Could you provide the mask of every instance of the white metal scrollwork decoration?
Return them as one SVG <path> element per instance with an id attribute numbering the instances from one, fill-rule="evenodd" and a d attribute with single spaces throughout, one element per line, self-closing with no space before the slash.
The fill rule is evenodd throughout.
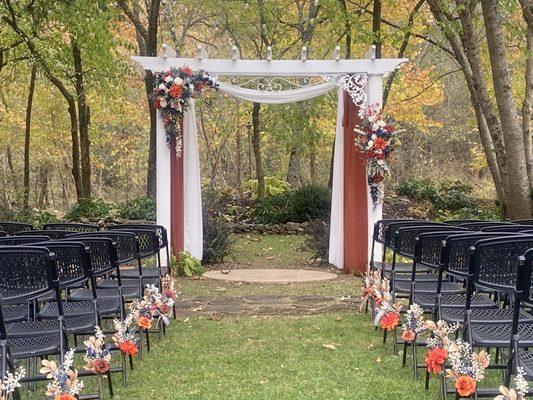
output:
<path id="1" fill-rule="evenodd" d="M 309 86 L 312 80 L 308 77 L 300 78 L 297 80 L 292 80 L 282 77 L 274 77 L 270 78 L 266 77 L 256 77 L 240 83 L 235 77 L 231 77 L 229 80 L 231 84 L 244 88 L 253 88 L 261 91 L 274 92 L 280 92 L 284 90 L 301 88 Z"/>
<path id="2" fill-rule="evenodd" d="M 363 118 L 367 101 L 366 84 L 367 86 L 367 74 L 344 74 L 340 75 L 333 75 L 325 76 L 324 80 L 328 82 L 335 81 L 339 87 L 349 94 L 353 102 L 359 108 L 359 115 Z"/>

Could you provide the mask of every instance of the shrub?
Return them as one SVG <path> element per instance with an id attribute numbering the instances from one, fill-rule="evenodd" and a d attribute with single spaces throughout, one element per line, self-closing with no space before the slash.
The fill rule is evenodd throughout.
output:
<path id="1" fill-rule="evenodd" d="M 204 273 L 205 269 L 199 260 L 193 256 L 187 251 L 181 251 L 176 262 L 178 269 L 178 274 L 184 274 L 190 277 L 194 275 L 200 275 Z"/>
<path id="2" fill-rule="evenodd" d="M 125 203 L 121 208 L 119 214 L 121 218 L 133 220 L 140 220 L 155 221 L 156 217 L 156 201 L 149 197 L 145 197 L 141 196 L 131 200 Z"/>
<path id="3" fill-rule="evenodd" d="M 444 181 L 439 188 L 439 196 L 435 199 L 434 204 L 437 209 L 448 210 L 453 211 L 466 208 L 474 208 L 474 202 L 470 196 L 472 192 L 472 186 L 464 184 L 460 182 Z"/>
<path id="4" fill-rule="evenodd" d="M 398 195 L 403 195 L 415 200 L 420 201 L 425 200 L 433 202 L 438 198 L 438 188 L 434 183 L 427 179 L 422 179 L 410 178 L 400 183 L 396 191 Z"/>
<path id="5" fill-rule="evenodd" d="M 88 198 L 86 199 L 82 199 L 76 204 L 71 208 L 64 218 L 66 220 L 72 221 L 79 220 L 83 218 L 104 218 L 112 215 L 118 211 L 115 205 L 111 203 L 108 203 L 101 199 Z"/>
<path id="6" fill-rule="evenodd" d="M 264 178 L 265 180 L 265 196 L 274 196 L 286 191 L 286 190 L 290 189 L 290 184 L 285 181 L 272 176 L 268 176 Z M 251 191 L 251 196 L 254 200 L 258 198 L 258 180 L 257 179 L 253 180 L 250 180 L 243 186 Z"/>
<path id="7" fill-rule="evenodd" d="M 252 216 L 254 223 L 271 224 L 279 224 L 288 222 L 290 220 L 292 212 L 292 199 L 293 195 L 290 191 L 285 192 L 272 196 L 268 196 L 260 200 L 253 211 Z"/>
<path id="8" fill-rule="evenodd" d="M 331 193 L 326 187 L 314 184 L 308 184 L 310 185 L 305 185 L 293 192 L 291 204 L 291 221 L 296 222 L 305 222 L 311 220 L 318 219 L 325 220 L 329 219 L 331 204 Z"/>
<path id="9" fill-rule="evenodd" d="M 9 210 L 4 208 L 0 208 L 0 220 L 7 221 L 28 223 L 38 228 L 42 227 L 44 224 L 56 222 L 58 221 L 58 217 L 55 213 L 48 211 L 35 209 L 31 210 L 21 210 L 17 211 Z"/>
<path id="10" fill-rule="evenodd" d="M 203 225 L 203 263 L 208 265 L 211 264 L 222 263 L 227 256 L 230 255 L 233 249 L 234 242 L 231 238 L 231 231 L 225 221 L 214 218 L 205 218 Z"/>
<path id="11" fill-rule="evenodd" d="M 329 254 L 329 236 L 330 226 L 328 222 L 318 219 L 313 220 L 309 221 L 309 228 L 308 226 L 309 235 L 306 239 L 305 243 L 305 247 L 314 253 L 315 259 L 320 259 L 327 262 Z"/>

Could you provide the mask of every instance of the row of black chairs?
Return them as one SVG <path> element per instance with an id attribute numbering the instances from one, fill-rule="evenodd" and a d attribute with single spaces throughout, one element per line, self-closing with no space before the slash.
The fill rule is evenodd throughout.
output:
<path id="1" fill-rule="evenodd" d="M 507 386 L 519 368 L 523 368 L 526 380 L 533 380 L 533 353 L 527 350 L 533 345 L 533 301 L 531 273 L 533 266 L 533 220 L 516 221 L 512 223 L 467 220 L 439 223 L 422 220 L 381 220 L 374 225 L 373 248 L 370 264 L 371 269 L 381 271 L 382 276 L 391 279 L 392 296 L 405 298 L 409 305 L 416 303 L 436 321 L 441 320 L 462 325 L 458 335 L 474 347 L 495 349 L 494 361 L 491 367 L 503 370 L 503 382 Z M 406 365 L 408 346 L 412 349 L 413 371 L 416 378 L 419 368 L 425 368 L 425 364 L 419 364 L 417 356 L 417 346 L 426 345 L 421 340 L 413 343 L 403 343 L 403 365 Z M 492 388 L 479 388 L 474 397 L 494 397 L 498 391 Z M 377 244 L 382 245 L 384 250 L 380 261 L 375 261 L 374 252 Z M 444 376 L 442 380 L 443 396 L 447 393 Z M 426 370 L 426 388 L 429 388 L 429 374 Z M 395 334 L 393 338 L 394 344 L 400 343 Z"/>
<path id="2" fill-rule="evenodd" d="M 165 228 L 155 225 L 117 225 L 103 231 L 92 225 L 78 224 L 49 224 L 42 230 L 27 230 L 28 225 L 17 223 L 0 223 L 0 228 L 11 235 L 0 237 L 0 357 L 3 371 L 14 369 L 16 361 L 26 360 L 30 371 L 33 361 L 36 370 L 25 381 L 37 381 L 46 379 L 37 372 L 36 358 L 55 355 L 61 358 L 67 348 L 77 345 L 79 336 L 93 335 L 94 326 L 102 326 L 102 320 L 116 318 L 123 319 L 126 313 L 126 302 L 140 298 L 146 284 L 160 285 L 163 274 L 168 272 L 168 266 L 162 266 L 160 252 L 166 248 L 168 258 L 168 243 Z M 124 362 L 119 368 L 114 368 L 109 372 L 121 372 L 124 384 L 126 369 Z M 154 265 L 149 266 L 143 265 L 143 259 L 154 258 Z M 113 394 L 111 376 L 108 376 L 109 391 Z M 146 331 L 146 343 L 149 351 L 149 335 Z M 82 371 L 81 375 L 88 375 L 88 371 Z M 140 347 L 142 352 L 142 333 Z"/>

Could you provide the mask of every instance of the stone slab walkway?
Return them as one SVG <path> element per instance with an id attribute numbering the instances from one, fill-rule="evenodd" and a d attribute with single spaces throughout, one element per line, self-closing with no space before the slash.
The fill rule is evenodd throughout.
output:
<path id="1" fill-rule="evenodd" d="M 249 283 L 274 284 L 286 284 L 323 281 L 337 279 L 337 274 L 322 271 L 299 269 L 233 269 L 228 271 L 221 270 L 213 271 L 209 271 L 203 274 L 205 278 L 227 281 Z"/>

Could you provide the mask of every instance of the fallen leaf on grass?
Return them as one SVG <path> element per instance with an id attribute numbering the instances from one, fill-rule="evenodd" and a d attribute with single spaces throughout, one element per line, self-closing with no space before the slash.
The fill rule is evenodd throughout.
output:
<path id="1" fill-rule="evenodd" d="M 207 317 L 206 316 L 206 320 L 219 321 L 222 319 L 220 315 L 218 314 L 213 314 L 211 315 Z"/>
<path id="2" fill-rule="evenodd" d="M 185 323 L 189 322 L 190 318 L 186 318 L 183 322 Z"/>
<path id="3" fill-rule="evenodd" d="M 376 363 L 380 363 L 381 362 L 381 358 L 379 356 L 376 360 Z"/>
<path id="4" fill-rule="evenodd" d="M 335 344 L 323 344 L 322 346 L 327 349 L 332 350 L 336 350 L 336 348 Z"/>
<path id="5" fill-rule="evenodd" d="M 196 308 L 195 308 L 191 311 L 198 312 L 203 311 L 203 307 L 198 307 Z"/>

